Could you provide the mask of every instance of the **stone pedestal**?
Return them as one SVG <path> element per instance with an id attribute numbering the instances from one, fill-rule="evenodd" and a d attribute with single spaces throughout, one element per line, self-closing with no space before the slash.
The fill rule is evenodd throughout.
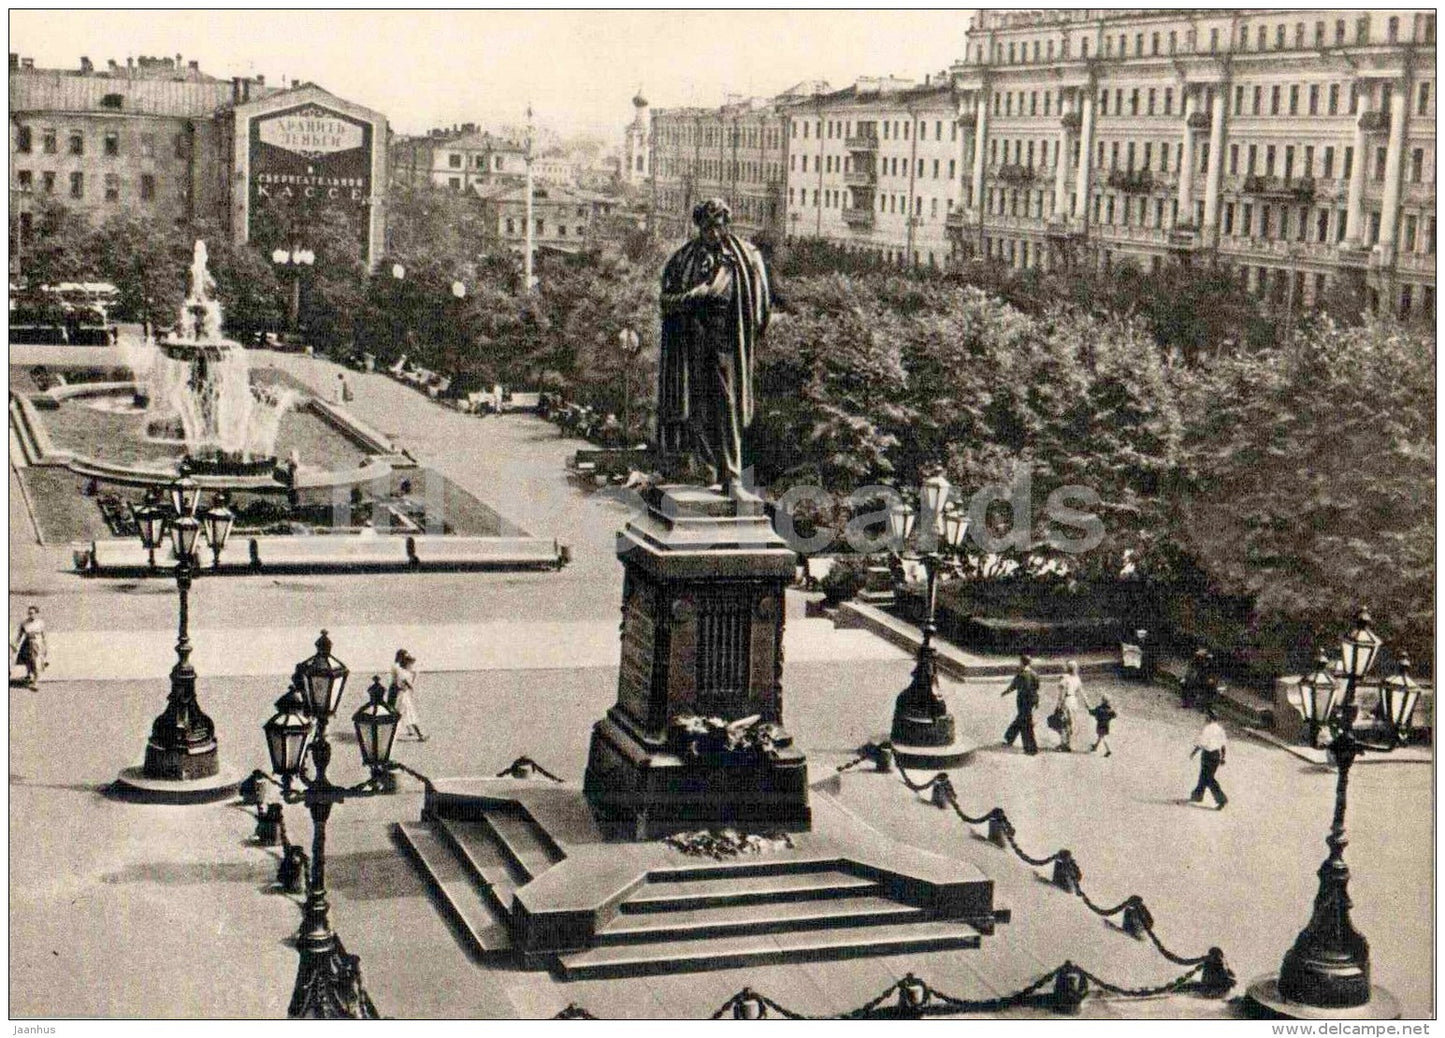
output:
<path id="1" fill-rule="evenodd" d="M 615 835 L 642 840 L 678 830 L 728 825 L 748 830 L 810 828 L 806 760 L 783 729 L 781 686 L 784 590 L 794 577 L 797 556 L 773 530 L 758 500 L 734 500 L 697 487 L 672 485 L 650 491 L 647 512 L 631 521 L 618 536 L 617 553 L 625 568 L 618 699 L 593 731 L 584 785 L 585 796 L 599 823 Z M 733 726 L 730 733 L 719 728 L 679 725 L 678 718 L 715 719 Z"/>

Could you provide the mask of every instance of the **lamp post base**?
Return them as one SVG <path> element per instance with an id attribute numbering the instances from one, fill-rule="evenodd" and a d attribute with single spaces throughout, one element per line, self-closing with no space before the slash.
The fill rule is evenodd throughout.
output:
<path id="1" fill-rule="evenodd" d="M 155 803 L 185 804 L 207 802 L 229 798 L 234 794 L 239 782 L 239 775 L 228 769 L 220 769 L 214 774 L 202 778 L 182 779 L 155 778 L 147 775 L 141 765 L 122 769 L 118 775 L 115 790 L 127 799 Z"/>
<path id="2" fill-rule="evenodd" d="M 977 749 L 977 743 L 957 738 L 947 744 L 937 745 L 908 743 L 890 739 L 887 744 L 893 749 L 895 762 L 905 768 L 950 769 L 966 765 Z"/>
<path id="3" fill-rule="evenodd" d="M 1352 1007 L 1318 1007 L 1285 999 L 1279 989 L 1277 973 L 1255 979 L 1247 989 L 1247 1004 L 1271 1016 L 1290 1019 L 1318 1020 L 1389 1020 L 1401 1018 L 1399 1002 L 1388 990 L 1376 985 L 1371 985 L 1369 1001 L 1361 1005 Z"/>
<path id="4" fill-rule="evenodd" d="M 379 1014 L 363 986 L 359 958 L 346 952 L 339 938 L 333 933 L 314 943 L 303 937 L 300 942 L 300 959 L 295 987 L 288 1009 L 288 1018 L 297 1019 L 380 1019 Z"/>

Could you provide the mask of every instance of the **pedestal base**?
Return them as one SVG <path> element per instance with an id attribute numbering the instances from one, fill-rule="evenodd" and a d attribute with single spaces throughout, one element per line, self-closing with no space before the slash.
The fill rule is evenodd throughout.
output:
<path id="1" fill-rule="evenodd" d="M 967 763 L 977 749 L 977 744 L 963 739 L 956 739 L 943 746 L 912 744 L 892 740 L 888 743 L 893 749 L 895 762 L 905 768 L 949 769 L 962 766 Z"/>
<path id="2" fill-rule="evenodd" d="M 1401 1012 L 1397 999 L 1386 989 L 1372 984 L 1370 1000 L 1363 1005 L 1355 1007 L 1317 1007 L 1285 1000 L 1278 989 L 1278 975 L 1270 975 L 1256 979 L 1247 989 L 1247 1000 L 1269 1015 L 1290 1019 L 1319 1020 L 1391 1020 L 1400 1018 Z"/>
<path id="3" fill-rule="evenodd" d="M 199 747 L 176 746 L 172 747 L 158 745 L 153 741 L 147 742 L 143 770 L 147 778 L 164 781 L 200 781 L 216 775 L 220 772 L 217 743 L 213 740 Z"/>
<path id="4" fill-rule="evenodd" d="M 807 831 L 811 825 L 805 756 L 792 748 L 780 749 L 772 759 L 688 758 L 648 745 L 609 715 L 594 726 L 583 789 L 601 827 L 624 839 L 648 840 L 687 829 L 730 827 L 752 832 L 768 830 Z"/>
<path id="5" fill-rule="evenodd" d="M 234 794 L 239 783 L 239 775 L 225 768 L 205 777 L 187 780 L 147 777 L 142 767 L 134 766 L 122 770 L 117 778 L 116 789 L 128 799 L 156 803 L 184 804 L 209 802 L 228 798 Z"/>

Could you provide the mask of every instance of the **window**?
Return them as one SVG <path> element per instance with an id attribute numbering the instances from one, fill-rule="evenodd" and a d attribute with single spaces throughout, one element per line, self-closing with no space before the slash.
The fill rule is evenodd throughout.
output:
<path id="1" fill-rule="evenodd" d="M 1038 103 L 1038 91 L 1033 91 L 1030 95 L 1029 115 L 1033 116 L 1037 115 Z"/>
<path id="2" fill-rule="evenodd" d="M 1252 114 L 1257 116 L 1261 114 L 1262 106 L 1262 86 L 1255 86 L 1253 92 L 1253 105 Z"/>
<path id="3" fill-rule="evenodd" d="M 1155 115 L 1155 107 L 1156 89 L 1148 89 L 1147 98 L 1146 114 L 1151 115 Z"/>
<path id="4" fill-rule="evenodd" d="M 1276 27 L 1275 44 L 1275 49 L 1284 49 L 1286 40 L 1286 26 L 1282 24 Z"/>
<path id="5" fill-rule="evenodd" d="M 1357 18 L 1356 25 L 1356 40 L 1357 44 L 1365 44 L 1369 42 L 1369 28 L 1370 20 L 1368 15 L 1364 15 Z"/>
<path id="6" fill-rule="evenodd" d="M 1267 27 L 1262 25 L 1258 27 L 1257 36 L 1257 50 L 1264 51 L 1267 45 Z"/>
<path id="7" fill-rule="evenodd" d="M 1314 46 L 1323 48 L 1325 44 L 1325 22 L 1319 21 L 1314 24 Z"/>
<path id="8" fill-rule="evenodd" d="M 54 195 L 56 188 L 56 174 L 52 171 L 44 171 L 42 174 L 42 193 L 46 195 Z"/>
<path id="9" fill-rule="evenodd" d="M 1233 232 L 1235 207 L 1234 203 L 1226 203 L 1224 210 L 1223 225 L 1223 234 L 1231 235 Z"/>
<path id="10" fill-rule="evenodd" d="M 1219 48 L 1219 32 L 1218 28 L 1211 28 L 1210 33 L 1210 44 L 1209 48 L 1211 53 L 1217 52 Z"/>
<path id="11" fill-rule="evenodd" d="M 1131 141 L 1127 143 L 1127 171 L 1132 172 L 1135 166 L 1135 143 Z"/>
<path id="12" fill-rule="evenodd" d="M 1099 114 L 1102 116 L 1108 114 L 1108 91 L 1101 91 L 1099 99 Z"/>
<path id="13" fill-rule="evenodd" d="M 173 139 L 174 156 L 178 159 L 186 159 L 188 150 L 186 136 L 183 134 L 176 134 Z"/>
<path id="14" fill-rule="evenodd" d="M 1295 42 L 1294 44 L 1296 49 L 1302 49 L 1305 45 L 1305 26 L 1303 22 L 1296 23 L 1295 30 Z"/>
<path id="15" fill-rule="evenodd" d="M 104 197 L 107 202 L 114 202 L 119 201 L 120 193 L 120 179 L 119 174 L 105 174 L 104 185 Z"/>
<path id="16" fill-rule="evenodd" d="M 1430 81 L 1422 81 L 1419 86 L 1417 106 L 1417 114 L 1423 116 L 1428 115 L 1430 88 Z"/>
<path id="17" fill-rule="evenodd" d="M 1274 176 L 1276 149 L 1274 145 L 1267 145 L 1265 152 L 1265 176 Z"/>
<path id="18" fill-rule="evenodd" d="M 1345 146 L 1343 154 L 1343 160 L 1341 174 L 1342 178 L 1346 180 L 1351 179 L 1353 172 L 1354 150 L 1352 146 Z"/>
<path id="19" fill-rule="evenodd" d="M 1317 218 L 1316 235 L 1316 241 L 1320 243 L 1325 243 L 1328 239 L 1329 210 L 1321 209 L 1318 214 Z"/>
<path id="20" fill-rule="evenodd" d="M 1314 146 L 1305 146 L 1304 153 L 1304 160 L 1303 164 L 1302 175 L 1306 177 L 1312 177 L 1314 172 Z"/>
<path id="21" fill-rule="evenodd" d="M 1145 142 L 1143 150 L 1143 163 L 1142 167 L 1145 171 L 1152 169 L 1152 143 Z"/>
<path id="22" fill-rule="evenodd" d="M 1417 148 L 1411 152 L 1411 164 L 1410 181 L 1417 183 L 1422 181 L 1424 154 L 1423 149 Z"/>
<path id="23" fill-rule="evenodd" d="M 107 131 L 104 135 L 103 143 L 104 155 L 111 157 L 119 156 L 119 134 L 115 131 Z"/>
<path id="24" fill-rule="evenodd" d="M 1253 206 L 1249 203 L 1244 203 L 1242 207 L 1240 234 L 1246 237 L 1252 236 L 1253 230 Z"/>
<path id="25" fill-rule="evenodd" d="M 68 150 L 71 155 L 84 155 L 84 138 L 82 133 L 78 132 L 70 132 L 68 140 Z"/>
<path id="26" fill-rule="evenodd" d="M 1378 181 L 1384 180 L 1385 174 L 1387 149 L 1379 146 L 1376 150 L 1375 174 L 1374 179 Z"/>
<path id="27" fill-rule="evenodd" d="M 1131 89 L 1130 107 L 1132 115 L 1136 116 L 1139 114 L 1140 100 L 1140 92 L 1138 88 Z"/>
<path id="28" fill-rule="evenodd" d="M 516 231 L 515 220 L 512 218 L 507 218 L 505 222 L 506 230 L 506 235 L 515 235 Z"/>
<path id="29" fill-rule="evenodd" d="M 23 193 L 31 193 L 33 186 L 33 175 L 31 171 L 27 170 L 23 170 L 17 172 L 17 186 L 19 191 Z"/>
<path id="30" fill-rule="evenodd" d="M 1080 42 L 1080 55 L 1081 59 L 1087 59 L 1089 55 L 1089 42 L 1087 38 L 1082 38 Z"/>
<path id="31" fill-rule="evenodd" d="M 1160 160 L 1160 171 L 1166 173 L 1169 171 L 1169 152 L 1167 143 L 1161 143 L 1159 152 Z"/>
<path id="32" fill-rule="evenodd" d="M 456 177 L 451 177 L 449 180 L 449 186 L 454 190 L 460 191 L 462 187 L 461 179 Z"/>
<path id="33" fill-rule="evenodd" d="M 1318 114 L 1319 96 L 1319 84 L 1311 84 L 1309 88 L 1308 99 L 1308 114 L 1312 116 Z"/>
<path id="34" fill-rule="evenodd" d="M 1244 86 L 1237 86 L 1235 92 L 1235 97 L 1234 114 L 1237 116 L 1243 115 L 1244 107 Z"/>
<path id="35" fill-rule="evenodd" d="M 32 131 L 31 127 L 22 125 L 17 127 L 16 136 L 16 149 L 18 153 L 26 154 L 30 154 L 32 150 Z"/>
<path id="36" fill-rule="evenodd" d="M 1204 141 L 1201 145 L 1199 153 L 1199 162 L 1198 171 L 1202 173 L 1206 172 L 1208 168 L 1209 156 L 1209 141 Z"/>
<path id="37" fill-rule="evenodd" d="M 1336 45 L 1344 45 L 1346 36 L 1345 21 L 1340 19 L 1335 22 L 1335 41 Z"/>
<path id="38" fill-rule="evenodd" d="M 1156 32 L 1152 34 L 1151 41 L 1151 55 L 1158 55 L 1160 51 L 1160 42 L 1161 38 L 1159 33 Z"/>
<path id="39" fill-rule="evenodd" d="M 152 134 L 143 134 L 140 138 L 140 152 L 143 157 L 150 158 L 155 156 L 155 136 Z"/>
<path id="40" fill-rule="evenodd" d="M 1281 90 L 1281 86 L 1275 85 L 1271 89 L 1270 115 L 1275 116 L 1280 115 Z"/>
<path id="41" fill-rule="evenodd" d="M 1168 53 L 1172 55 L 1177 52 L 1177 31 L 1170 31 L 1168 37 Z"/>
<path id="42" fill-rule="evenodd" d="M 1333 83 L 1329 85 L 1328 102 L 1328 115 L 1334 115 L 1338 114 L 1340 88 L 1338 83 Z"/>
<path id="43" fill-rule="evenodd" d="M 70 197 L 74 199 L 82 199 L 84 196 L 84 174 L 80 172 L 72 172 L 69 177 L 70 189 Z"/>
<path id="44" fill-rule="evenodd" d="M 1253 175 L 1256 169 L 1257 155 L 1258 150 L 1257 145 L 1251 144 L 1248 148 L 1246 170 L 1246 175 Z"/>
<path id="45" fill-rule="evenodd" d="M 536 234 L 539 236 L 545 235 L 544 226 L 545 228 L 544 219 L 536 219 L 535 223 L 536 225 Z"/>
<path id="46" fill-rule="evenodd" d="M 1398 42 L 1399 30 L 1399 17 L 1393 16 L 1388 19 L 1387 28 L 1387 43 L 1394 44 Z"/>
<path id="47" fill-rule="evenodd" d="M 1297 115 L 1299 111 L 1299 106 L 1300 90 L 1298 85 L 1290 85 L 1289 92 L 1288 111 L 1290 115 Z"/>
<path id="48" fill-rule="evenodd" d="M 956 160 L 950 158 L 948 166 L 948 180 L 953 180 L 956 174 Z"/>
<path id="49" fill-rule="evenodd" d="M 1411 253 L 1415 251 L 1418 221 L 1415 215 L 1406 215 L 1404 223 L 1402 242 L 1403 248 L 1406 253 Z"/>
<path id="50" fill-rule="evenodd" d="M 1165 88 L 1163 97 L 1164 107 L 1164 115 L 1172 115 L 1172 88 Z"/>
<path id="51" fill-rule="evenodd" d="M 1286 180 L 1290 179 L 1293 174 L 1294 156 L 1295 150 L 1294 146 L 1286 146 L 1284 153 L 1284 162 L 1283 175 Z"/>
<path id="52" fill-rule="evenodd" d="M 1231 176 L 1238 174 L 1239 144 L 1231 144 L 1230 148 L 1229 171 Z"/>

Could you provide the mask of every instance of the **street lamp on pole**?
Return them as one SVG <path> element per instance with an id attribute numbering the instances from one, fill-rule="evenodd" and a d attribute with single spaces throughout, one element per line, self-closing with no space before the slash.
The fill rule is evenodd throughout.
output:
<path id="1" fill-rule="evenodd" d="M 355 797 L 370 796 L 393 791 L 392 770 L 409 770 L 389 759 L 401 715 L 385 704 L 385 690 L 376 676 L 368 690 L 369 701 L 352 716 L 362 760 L 371 773 L 367 781 L 348 787 L 334 785 L 327 775 L 332 753 L 327 728 L 340 703 L 350 671 L 334 654 L 328 633 L 324 629 L 316 642 L 317 653 L 297 666 L 290 689 L 276 703 L 277 712 L 263 727 L 272 768 L 279 777 L 285 802 L 306 804 L 313 823 L 312 852 L 303 920 L 297 939 L 300 961 L 287 1015 L 292 1018 L 379 1019 L 379 1015 L 362 982 L 359 957 L 348 953 L 331 925 L 326 885 L 326 826 L 333 805 Z M 305 764 L 310 757 L 312 775 L 306 775 Z"/>
<path id="2" fill-rule="evenodd" d="M 292 281 L 289 327 L 293 334 L 297 332 L 299 325 L 301 279 L 303 269 L 309 269 L 315 264 L 316 256 L 315 251 L 296 245 L 289 250 L 282 248 L 276 248 L 270 256 L 277 267 L 290 271 Z"/>
<path id="3" fill-rule="evenodd" d="M 639 352 L 641 343 L 640 337 L 636 331 L 629 327 L 621 330 L 617 336 L 623 355 L 624 375 L 623 428 L 630 445 L 632 441 L 631 410 L 631 371 Z"/>
<path id="4" fill-rule="evenodd" d="M 889 737 L 897 761 L 905 766 L 948 767 L 961 763 L 973 748 L 958 742 L 955 721 L 938 689 L 936 650 L 932 642 L 936 632 L 936 597 L 938 577 L 946 553 L 953 555 L 963 550 L 969 526 L 968 514 L 948 507 L 951 485 L 940 472 L 924 480 L 919 491 L 925 525 L 918 532 L 916 557 L 924 564 L 926 576 L 926 601 L 922 637 L 911 682 L 897 697 Z M 888 512 L 889 537 L 902 557 L 919 521 L 920 513 L 900 502 Z"/>
<path id="5" fill-rule="evenodd" d="M 1279 975 L 1258 979 L 1249 989 L 1251 1000 L 1276 1014 L 1293 1017 L 1337 1018 L 1344 1011 L 1354 1018 L 1393 1019 L 1399 1015 L 1398 1003 L 1388 991 L 1371 983 L 1369 943 L 1354 927 L 1350 917 L 1349 870 L 1342 857 L 1347 843 L 1345 825 L 1349 773 L 1355 758 L 1365 751 L 1388 752 L 1396 746 L 1407 727 L 1419 693 L 1408 676 L 1408 660 L 1402 657 L 1402 674 L 1382 685 L 1382 698 L 1392 731 L 1390 745 L 1378 746 L 1364 742 L 1353 733 L 1359 710 L 1356 701 L 1357 684 L 1368 674 L 1383 644 L 1372 629 L 1369 613 L 1362 608 L 1341 644 L 1341 665 L 1345 684 L 1343 700 L 1335 705 L 1335 681 L 1320 666 L 1310 680 L 1317 693 L 1312 704 L 1305 707 L 1308 716 L 1320 706 L 1328 711 L 1326 718 L 1332 734 L 1329 751 L 1338 768 L 1332 824 L 1326 842 L 1330 853 L 1318 870 L 1319 882 L 1311 918 L 1283 959 Z M 1313 696 L 1306 692 L 1302 699 L 1309 704 Z"/>

